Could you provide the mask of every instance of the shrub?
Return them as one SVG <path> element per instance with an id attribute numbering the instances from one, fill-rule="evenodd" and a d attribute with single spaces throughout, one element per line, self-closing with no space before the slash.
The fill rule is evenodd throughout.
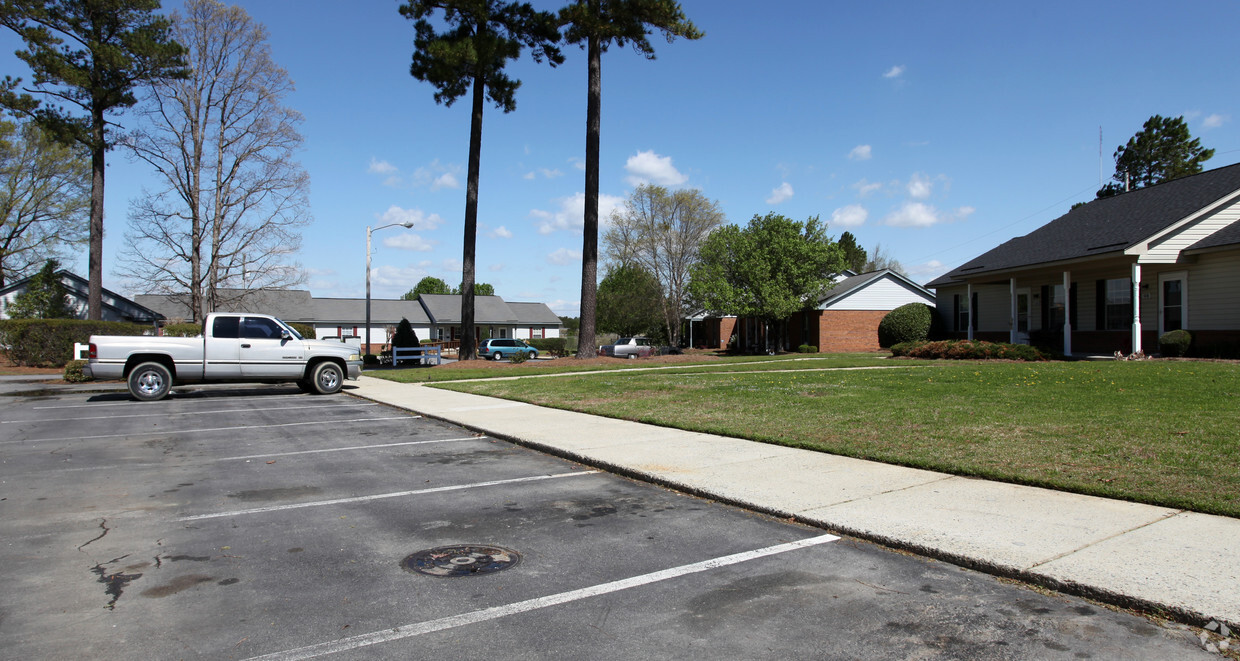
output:
<path id="1" fill-rule="evenodd" d="M 419 347 L 421 343 L 418 338 L 410 323 L 406 318 L 402 318 L 397 326 L 391 342 L 393 347 L 408 348 Z"/>
<path id="2" fill-rule="evenodd" d="M 551 338 L 533 339 L 527 340 L 528 344 L 539 350 L 540 353 L 544 353 L 554 357 L 563 357 L 566 353 L 566 338 Z"/>
<path id="3" fill-rule="evenodd" d="M 290 323 L 286 322 L 288 325 L 305 339 L 317 339 L 317 332 L 314 326 L 310 324 L 296 323 Z"/>
<path id="4" fill-rule="evenodd" d="M 164 336 L 177 337 L 195 337 L 203 333 L 203 329 L 201 324 L 189 323 L 173 323 L 164 325 L 162 331 Z"/>
<path id="5" fill-rule="evenodd" d="M 944 341 L 921 341 L 901 343 L 891 347 L 892 355 L 926 359 L 968 359 L 973 360 L 996 359 L 1037 362 L 1049 360 L 1042 351 L 1028 345 L 962 340 L 946 340 Z"/>
<path id="6" fill-rule="evenodd" d="M 380 364 L 380 357 L 374 354 L 368 353 L 363 356 L 363 361 L 364 365 L 372 366 Z M 389 363 L 390 361 L 390 352 L 389 355 Z"/>
<path id="7" fill-rule="evenodd" d="M 509 354 L 509 362 L 513 364 L 518 364 L 526 362 L 527 358 L 527 353 L 523 351 L 517 351 Z"/>
<path id="8" fill-rule="evenodd" d="M 890 347 L 896 344 L 928 339 L 935 316 L 934 310 L 929 306 L 923 303 L 909 303 L 896 308 L 887 314 L 881 321 L 878 328 L 879 344 L 883 347 Z"/>
<path id="9" fill-rule="evenodd" d="M 800 353 L 818 353 L 818 347 L 816 346 L 805 344 L 801 344 L 803 345 L 798 346 L 797 351 Z"/>
<path id="10" fill-rule="evenodd" d="M 89 362 L 82 360 L 70 360 L 65 367 L 63 378 L 66 382 L 77 383 L 90 381 L 93 380 L 84 373 L 83 368 Z"/>
<path id="11" fill-rule="evenodd" d="M 73 347 L 75 343 L 88 343 L 90 335 L 140 335 L 152 332 L 151 326 L 122 322 L 56 319 L 0 320 L 0 347 L 4 347 L 8 357 L 15 365 L 42 367 L 64 367 L 73 357 Z"/>
<path id="12" fill-rule="evenodd" d="M 1165 357 L 1181 357 L 1186 355 L 1192 343 L 1192 336 L 1188 331 L 1180 329 L 1168 332 L 1162 335 L 1159 339 L 1159 350 L 1161 355 Z"/>

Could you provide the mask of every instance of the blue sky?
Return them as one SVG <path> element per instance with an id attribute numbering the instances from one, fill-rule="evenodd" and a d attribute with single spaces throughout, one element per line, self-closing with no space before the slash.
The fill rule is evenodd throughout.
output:
<path id="1" fill-rule="evenodd" d="M 601 180 L 603 216 L 641 182 L 699 189 L 739 225 L 771 210 L 797 220 L 820 215 L 833 237 L 850 230 L 868 250 L 878 244 L 922 283 L 1014 236 L 1023 235 L 1090 198 L 1113 169 L 1112 153 L 1152 115 L 1184 116 L 1194 136 L 1216 152 L 1207 169 L 1240 162 L 1240 91 L 1235 84 L 1240 4 L 1221 0 L 1184 2 L 868 2 L 683 0 L 684 11 L 707 35 L 699 41 L 666 43 L 656 35 L 657 60 L 648 61 L 630 49 L 614 48 L 604 55 Z M 397 297 L 429 274 L 459 284 L 469 124 L 468 98 L 448 108 L 434 103 L 433 88 L 408 75 L 414 29 L 391 0 L 254 0 L 238 3 L 269 30 L 274 60 L 288 71 L 298 90 L 285 101 L 304 115 L 302 164 L 311 176 L 311 214 L 299 259 L 315 297 L 364 295 L 366 227 L 413 219 L 414 229 L 390 228 L 374 233 L 373 297 Z M 523 84 L 511 115 L 488 106 L 484 122 L 476 277 L 508 300 L 545 302 L 561 315 L 577 315 L 580 283 L 586 71 L 585 52 L 572 46 L 558 69 L 524 59 L 509 69 Z M 145 167 L 110 151 L 105 223 L 105 286 L 134 294 L 113 273 L 131 200 L 159 184 Z M 3 74 L 29 76 L 11 53 L 20 43 L 7 32 L 0 34 Z M 538 8 L 556 9 L 562 2 L 534 2 Z"/>

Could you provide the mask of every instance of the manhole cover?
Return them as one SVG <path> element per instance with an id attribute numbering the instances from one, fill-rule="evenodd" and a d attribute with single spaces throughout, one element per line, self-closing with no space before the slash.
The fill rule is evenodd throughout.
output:
<path id="1" fill-rule="evenodd" d="M 500 571 L 516 566 L 520 560 L 520 556 L 514 551 L 500 547 L 480 545 L 457 545 L 433 548 L 415 553 L 405 558 L 401 564 L 406 570 L 437 577 L 451 577 L 470 576 Z"/>

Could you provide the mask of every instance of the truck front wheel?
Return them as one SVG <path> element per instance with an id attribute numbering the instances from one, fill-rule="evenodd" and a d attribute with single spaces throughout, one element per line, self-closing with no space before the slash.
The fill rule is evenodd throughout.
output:
<path id="1" fill-rule="evenodd" d="M 146 362 L 138 365 L 130 372 L 127 382 L 130 394 L 135 398 L 142 401 L 157 401 L 164 398 L 169 393 L 172 386 L 172 376 L 167 367 L 157 362 Z"/>
<path id="2" fill-rule="evenodd" d="M 342 368 L 336 363 L 329 361 L 324 361 L 316 365 L 312 370 L 311 381 L 316 392 L 323 395 L 333 394 L 339 392 L 343 386 L 344 376 Z"/>

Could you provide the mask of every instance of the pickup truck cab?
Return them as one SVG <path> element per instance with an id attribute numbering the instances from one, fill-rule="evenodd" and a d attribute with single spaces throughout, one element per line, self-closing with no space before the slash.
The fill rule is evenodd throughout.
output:
<path id="1" fill-rule="evenodd" d="M 225 382 L 295 382 L 303 391 L 330 395 L 341 390 L 345 379 L 356 379 L 360 374 L 362 362 L 358 349 L 342 343 L 303 339 L 294 329 L 272 316 L 246 313 L 213 313 L 208 316 L 199 337 L 91 336 L 89 344 L 89 361 L 84 370 L 96 379 L 126 379 L 131 396 L 144 401 L 164 399 L 175 383 Z"/>
<path id="2" fill-rule="evenodd" d="M 614 344 L 600 347 L 600 355 L 622 358 L 633 359 L 640 357 L 648 357 L 654 354 L 654 348 L 648 338 L 642 337 L 622 337 Z"/>

